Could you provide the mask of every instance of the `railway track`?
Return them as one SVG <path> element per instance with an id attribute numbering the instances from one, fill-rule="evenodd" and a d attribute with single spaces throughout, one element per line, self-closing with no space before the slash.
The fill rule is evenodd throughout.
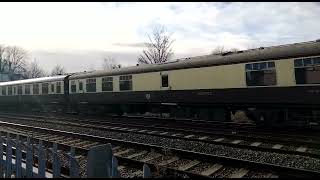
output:
<path id="1" fill-rule="evenodd" d="M 138 142 L 127 141 L 116 139 L 77 133 L 38 127 L 14 124 L 15 123 L 1 122 L 1 125 L 5 126 L 9 126 L 14 129 L 22 132 L 21 128 L 22 129 L 28 129 L 32 131 L 25 134 L 41 131 L 44 132 L 46 131 L 47 135 L 43 135 L 43 140 L 50 140 L 52 134 L 58 135 L 62 134 L 68 136 L 77 137 L 82 140 L 91 140 L 95 142 L 104 143 L 110 142 L 113 144 L 121 147 L 124 146 L 124 149 L 119 153 L 115 152 L 117 157 L 121 157 L 125 155 L 131 156 L 131 160 L 126 159 L 125 161 L 132 161 L 132 157 L 137 156 L 147 149 L 152 152 L 150 149 L 162 150 L 164 148 L 171 153 L 176 154 L 169 159 L 165 155 L 163 160 L 169 163 L 160 164 L 160 168 L 161 167 L 167 170 L 165 171 L 170 171 L 169 165 L 175 162 L 179 164 L 173 167 L 179 167 L 176 169 L 170 170 L 176 173 L 181 173 L 188 176 L 198 176 L 193 174 L 176 171 L 183 166 L 175 161 L 181 160 L 181 163 L 184 164 L 183 162 L 190 162 L 196 160 L 201 162 L 204 161 L 208 161 L 208 159 L 214 160 L 213 165 L 208 167 L 209 169 L 215 167 L 216 171 L 212 170 L 212 174 L 208 176 L 216 177 L 220 177 L 222 175 L 227 175 L 222 177 L 237 176 L 234 174 L 243 174 L 239 177 L 244 177 L 249 176 L 248 173 L 253 175 L 258 174 L 258 172 L 254 173 L 253 171 L 264 171 L 268 170 L 270 177 L 276 174 L 276 176 L 288 176 L 288 173 L 294 176 L 300 175 L 302 174 L 307 175 L 318 176 L 320 172 L 312 170 L 301 169 L 276 165 L 274 164 L 257 162 L 234 158 L 231 157 L 198 152 L 194 151 L 190 151 L 172 147 L 171 148 L 160 145 L 155 145 Z M 149 164 L 153 167 L 159 167 L 159 165 Z M 204 170 L 197 175 L 203 176 Z M 131 147 L 138 147 L 138 150 L 136 150 Z M 235 164 L 240 165 L 239 167 L 235 167 Z M 155 160 L 156 163 L 162 160 L 161 160 Z M 70 145 L 71 142 L 65 141 Z M 130 152 L 134 152 L 134 154 L 130 154 Z M 183 167 L 182 170 L 186 171 Z M 274 172 L 270 172 L 271 169 Z"/>
<path id="2" fill-rule="evenodd" d="M 236 134 L 231 134 L 231 135 L 211 133 L 199 131 L 184 130 L 176 129 L 173 130 L 168 128 L 160 127 L 149 127 L 133 125 L 133 126 L 126 124 L 122 124 L 116 123 L 116 126 L 110 126 L 107 121 L 108 127 L 102 123 L 99 125 L 93 125 L 98 122 L 84 123 L 75 122 L 77 123 L 62 121 L 66 119 L 53 118 L 53 121 L 50 121 L 51 118 L 47 118 L 42 116 L 36 116 L 31 118 L 26 116 L 25 115 L 24 120 L 48 123 L 53 123 L 62 125 L 75 126 L 85 128 L 93 128 L 98 130 L 107 131 L 111 131 L 127 133 L 147 134 L 149 135 L 163 137 L 168 137 L 177 139 L 181 139 L 189 141 L 196 141 L 239 148 L 270 152 L 274 152 L 287 154 L 307 156 L 311 157 L 320 158 L 320 142 L 315 142 L 304 140 L 305 141 L 289 140 L 288 138 L 284 139 L 273 139 L 262 137 L 253 136 L 249 137 Z M 45 121 L 38 119 L 34 119 L 35 117 L 38 118 L 45 119 Z M 10 116 L 6 116 L 4 117 L 10 118 Z M 15 118 L 12 115 L 11 118 Z"/>
<path id="3" fill-rule="evenodd" d="M 101 123 L 110 123 L 114 124 L 119 123 L 123 123 L 140 126 L 143 125 L 154 126 L 158 126 L 186 128 L 190 129 L 199 130 L 199 129 L 204 130 L 210 131 L 215 130 L 223 130 L 224 133 L 230 133 L 235 130 L 239 133 L 247 134 L 250 133 L 260 134 L 264 136 L 267 136 L 276 131 L 278 136 L 281 135 L 287 136 L 291 133 L 297 136 L 296 131 L 298 131 L 306 135 L 318 137 L 318 131 L 314 131 L 311 129 L 305 129 L 289 128 L 283 129 L 274 127 L 270 128 L 257 128 L 256 124 L 248 123 L 225 122 L 217 121 L 200 120 L 190 119 L 173 118 L 159 117 L 136 115 L 124 115 L 120 116 L 116 115 L 110 115 L 102 117 L 100 116 L 91 116 L 85 115 L 83 116 L 67 114 L 55 113 L 51 112 L 45 113 L 33 112 L 35 113 L 27 115 L 25 111 L 24 113 L 19 113 L 19 116 L 30 116 L 42 118 L 45 117 L 63 119 L 70 121 L 84 122 Z M 7 115 L 17 115 L 17 112 L 11 113 L 1 112 L 0 114 Z"/>
<path id="4" fill-rule="evenodd" d="M 221 122 L 217 122 L 196 120 L 170 119 L 164 118 L 156 118 L 136 116 L 117 116 L 107 117 L 107 119 L 97 119 L 97 117 L 75 117 L 73 116 L 69 117 L 65 115 L 61 116 L 56 115 L 52 117 L 47 115 L 33 115 L 10 113 L 0 113 L 0 117 L 15 117 L 13 116 L 19 117 L 34 118 L 48 120 L 48 119 L 69 122 L 97 124 L 102 125 L 123 126 L 130 125 L 131 127 L 135 126 L 137 127 L 156 128 L 160 129 L 165 128 L 169 130 L 178 130 L 182 131 L 186 130 L 191 131 L 191 130 L 203 133 L 231 135 L 236 132 L 238 136 L 249 136 L 253 134 L 255 136 L 270 137 L 276 135 L 277 137 L 281 137 L 285 139 L 293 139 L 296 141 L 306 141 L 311 142 L 310 137 L 320 142 L 319 133 L 316 131 L 299 131 L 300 134 L 297 134 L 297 129 L 290 129 L 287 131 L 279 131 L 276 129 L 268 130 L 270 129 L 256 129 L 255 125 L 248 123 Z"/>
<path id="5" fill-rule="evenodd" d="M 113 147 L 113 152 L 120 162 L 119 170 L 122 177 L 142 177 L 142 170 L 133 167 L 141 166 L 146 163 L 152 168 L 154 176 L 163 177 L 169 176 L 182 177 L 231 177 L 235 178 L 248 177 L 279 177 L 275 173 L 267 169 L 263 171 L 255 168 L 251 168 L 247 165 L 243 167 L 241 166 L 235 166 L 223 160 L 215 161 L 216 162 L 190 159 L 176 155 L 177 152 L 173 153 L 167 150 L 165 151 L 161 150 L 161 147 L 151 147 L 151 149 L 146 149 L 144 144 L 142 149 L 140 146 L 131 142 L 129 147 L 121 144 Z M 80 138 L 64 134 L 65 135 L 60 134 L 59 136 L 52 137 L 51 133 L 47 134 L 49 132 L 42 132 L 45 131 L 51 131 L 48 129 L 41 129 L 42 133 L 37 131 L 28 129 L 24 129 L 20 127 L 14 129 L 7 127 L 6 132 L 21 134 L 21 140 L 26 140 L 26 135 L 30 136 L 32 133 L 32 140 L 35 144 L 41 140 L 43 142 L 47 142 L 43 145 L 50 147 L 50 144 L 54 142 L 59 144 L 59 148 L 67 149 L 71 144 L 77 148 L 78 155 L 77 158 L 80 162 L 81 172 L 82 176 L 85 177 L 85 162 L 86 160 L 85 155 L 91 146 L 100 144 L 96 142 L 91 142 L 87 140 L 83 140 L 82 142 L 74 143 L 76 141 L 81 140 Z M 65 174 L 68 174 L 67 171 L 68 164 L 62 164 Z M 1 134 L 2 138 L 6 138 L 6 136 Z M 50 156 L 48 161 L 52 160 Z M 60 149 L 60 154 L 63 154 Z M 195 155 L 189 156 L 194 157 Z M 66 159 L 65 157 L 61 159 Z"/>

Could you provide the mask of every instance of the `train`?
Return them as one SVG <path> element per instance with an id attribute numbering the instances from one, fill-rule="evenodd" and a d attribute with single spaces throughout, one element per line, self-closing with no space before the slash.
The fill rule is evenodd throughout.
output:
<path id="1" fill-rule="evenodd" d="M 50 109 L 56 111 L 80 113 L 85 112 L 96 114 L 116 114 L 121 115 L 128 114 L 161 116 L 161 117 L 228 122 L 236 121 L 266 126 L 284 126 L 315 127 L 319 126 L 320 108 L 320 40 L 258 48 L 240 51 L 184 58 L 157 64 L 139 65 L 108 70 L 95 71 L 76 73 L 51 77 L 46 77 L 5 82 L 0 82 L 0 111 L 10 108 L 30 110 L 35 109 Z"/>

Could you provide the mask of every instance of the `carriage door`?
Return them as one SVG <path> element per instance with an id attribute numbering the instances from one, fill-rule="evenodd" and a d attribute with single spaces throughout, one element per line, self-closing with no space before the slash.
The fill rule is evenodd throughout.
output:
<path id="1" fill-rule="evenodd" d="M 84 88 L 83 81 L 82 80 L 78 80 L 78 92 L 80 93 L 84 93 Z"/>
<path id="2" fill-rule="evenodd" d="M 170 90 L 171 88 L 170 84 L 169 83 L 169 77 L 168 72 L 160 72 L 161 77 L 160 88 L 160 89 L 165 90 Z"/>

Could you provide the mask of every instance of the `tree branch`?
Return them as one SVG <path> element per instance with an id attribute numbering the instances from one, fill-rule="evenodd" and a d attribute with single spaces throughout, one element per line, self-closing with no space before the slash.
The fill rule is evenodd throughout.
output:
<path id="1" fill-rule="evenodd" d="M 138 63 L 141 64 L 151 64 L 160 63 L 168 61 L 171 57 L 173 53 L 172 52 L 171 46 L 174 41 L 172 40 L 170 35 L 166 35 L 166 31 L 164 27 L 162 26 L 156 26 L 153 30 L 152 34 L 152 38 L 148 33 L 147 36 L 149 40 L 149 43 L 146 43 L 146 45 L 147 49 L 143 50 L 141 55 L 139 55 L 138 59 Z"/>

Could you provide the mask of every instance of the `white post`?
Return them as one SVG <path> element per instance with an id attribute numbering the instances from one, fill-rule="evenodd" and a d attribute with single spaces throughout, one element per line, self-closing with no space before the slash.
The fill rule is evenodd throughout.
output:
<path id="1" fill-rule="evenodd" d="M 52 155 L 53 157 L 53 178 L 59 178 L 60 176 L 60 160 L 57 153 L 57 145 L 55 142 L 53 145 Z"/>
<path id="2" fill-rule="evenodd" d="M 38 177 L 45 178 L 46 161 L 45 157 L 45 153 L 42 145 L 42 141 L 40 140 L 39 139 L 38 154 L 38 165 L 39 163 L 38 172 Z"/>
<path id="3" fill-rule="evenodd" d="M 1 135 L 1 132 L 0 134 L 0 153 L 1 157 L 0 166 L 0 178 L 3 178 L 3 167 L 4 169 L 3 164 L 3 139 Z"/>
<path id="4" fill-rule="evenodd" d="M 151 176 L 151 171 L 148 165 L 146 164 L 144 164 L 143 167 L 143 178 L 151 178 L 152 174 Z"/>
<path id="5" fill-rule="evenodd" d="M 11 134 L 7 133 L 7 141 L 6 156 L 6 168 L 5 177 L 7 178 L 11 178 L 12 158 L 12 144 L 11 140 L 10 135 Z"/>
<path id="6" fill-rule="evenodd" d="M 22 159 L 21 144 L 19 135 L 16 135 L 16 176 L 17 178 L 21 178 L 22 176 Z"/>
<path id="7" fill-rule="evenodd" d="M 30 137 L 27 137 L 27 145 L 26 143 L 27 148 L 26 161 L 26 177 L 28 178 L 32 178 L 33 176 L 33 145 L 31 143 Z"/>
<path id="8" fill-rule="evenodd" d="M 88 153 L 87 170 L 87 177 L 90 178 L 109 178 L 111 174 L 112 160 L 112 151 L 111 144 L 106 145 L 102 144 L 104 145 L 99 145 L 91 148 Z"/>
<path id="9" fill-rule="evenodd" d="M 111 177 L 119 178 L 120 176 L 120 174 L 118 168 L 118 162 L 117 158 L 113 156 L 112 159 L 112 166 Z"/>
<path id="10" fill-rule="evenodd" d="M 70 177 L 74 178 L 79 177 L 80 177 L 79 174 L 79 167 L 77 161 L 75 157 L 75 148 L 73 147 L 71 147 L 70 156 L 69 154 L 70 160 Z"/>

